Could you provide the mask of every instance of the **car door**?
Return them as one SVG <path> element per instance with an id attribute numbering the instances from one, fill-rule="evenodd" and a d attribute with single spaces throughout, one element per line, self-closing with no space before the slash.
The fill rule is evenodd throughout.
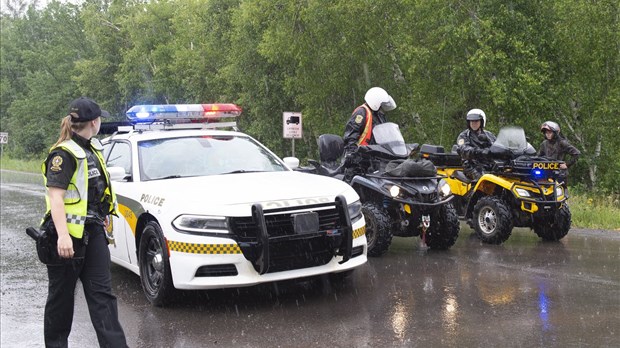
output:
<path id="1" fill-rule="evenodd" d="M 127 175 L 121 181 L 112 181 L 112 187 L 117 196 L 118 204 L 118 216 L 112 216 L 111 223 L 108 227 L 109 247 L 112 260 L 118 263 L 131 263 L 131 256 L 135 257 L 136 253 L 129 253 L 130 247 L 135 248 L 135 242 L 127 221 L 123 214 L 123 206 L 124 198 L 123 193 L 132 182 L 131 153 L 131 147 L 129 142 L 121 141 L 112 141 L 104 145 L 104 154 L 107 168 L 116 167 L 122 167 Z"/>

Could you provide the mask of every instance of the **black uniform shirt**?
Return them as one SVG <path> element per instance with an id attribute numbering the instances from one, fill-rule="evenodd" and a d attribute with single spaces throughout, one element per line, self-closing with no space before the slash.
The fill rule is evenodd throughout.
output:
<path id="1" fill-rule="evenodd" d="M 351 151 L 356 148 L 362 134 L 366 127 L 366 110 L 363 106 L 359 106 L 353 111 L 352 115 L 346 125 L 344 135 L 343 137 L 347 151 Z M 373 127 L 379 124 L 387 122 L 385 115 L 379 111 L 371 111 L 372 115 L 373 115 L 372 120 Z M 371 134 L 369 144 L 375 144 L 374 135 Z"/>
<path id="2" fill-rule="evenodd" d="M 82 137 L 74 132 L 72 138 L 85 152 L 87 157 L 88 169 L 88 208 L 89 214 L 93 214 L 104 218 L 109 212 L 109 206 L 101 202 L 107 185 L 103 171 L 99 162 L 90 145 L 90 141 Z M 46 174 L 48 187 L 57 187 L 66 190 L 74 173 L 77 169 L 77 161 L 70 153 L 65 150 L 60 148 L 55 148 L 48 156 L 46 160 Z"/>

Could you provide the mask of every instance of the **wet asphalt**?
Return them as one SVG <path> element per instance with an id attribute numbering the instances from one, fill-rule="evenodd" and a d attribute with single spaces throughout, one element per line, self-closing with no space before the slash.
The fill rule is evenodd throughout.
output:
<path id="1" fill-rule="evenodd" d="M 620 231 L 571 230 L 566 238 L 556 243 L 542 243 L 529 229 L 515 229 L 510 239 L 501 246 L 484 245 L 479 242 L 468 227 L 462 225 L 461 235 L 452 249 L 444 252 L 426 251 L 414 238 L 395 238 L 389 252 L 381 258 L 372 258 L 342 284 L 331 283 L 326 277 L 223 290 L 181 292 L 176 303 L 166 308 L 155 308 L 144 298 L 138 276 L 118 266 L 112 266 L 113 290 L 118 299 L 120 319 L 131 347 L 502 347 L 620 347 Z M 38 178 L 3 171 L 1 190 L 1 265 L 0 347 L 43 347 L 43 313 L 47 289 L 46 269 L 36 258 L 33 241 L 24 233 L 25 227 L 38 224 L 45 207 L 43 190 Z M 72 347 L 98 347 L 89 317 L 80 283 L 78 283 L 74 321 L 70 341 Z"/>

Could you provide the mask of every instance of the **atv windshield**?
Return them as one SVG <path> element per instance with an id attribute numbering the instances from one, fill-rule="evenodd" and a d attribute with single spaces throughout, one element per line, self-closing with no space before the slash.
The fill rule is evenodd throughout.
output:
<path id="1" fill-rule="evenodd" d="M 531 154 L 535 151 L 531 145 L 527 141 L 523 128 L 519 127 L 503 127 L 500 131 L 495 142 L 493 144 L 491 148 L 491 152 L 498 153 L 509 151 L 515 155 Z"/>
<path id="2" fill-rule="evenodd" d="M 383 146 L 395 154 L 404 156 L 408 155 L 408 151 L 403 137 L 401 133 L 397 124 L 390 122 L 386 123 L 380 124 L 373 128 L 373 136 L 377 144 Z"/>

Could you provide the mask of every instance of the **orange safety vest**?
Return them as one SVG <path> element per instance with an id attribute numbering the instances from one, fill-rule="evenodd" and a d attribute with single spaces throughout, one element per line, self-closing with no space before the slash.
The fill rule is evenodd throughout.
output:
<path id="1" fill-rule="evenodd" d="M 370 140 L 372 136 L 372 113 L 370 109 L 367 105 L 366 106 L 365 104 L 361 106 L 366 110 L 366 123 L 365 128 L 358 141 L 358 145 L 360 146 L 364 146 L 369 145 Z"/>

